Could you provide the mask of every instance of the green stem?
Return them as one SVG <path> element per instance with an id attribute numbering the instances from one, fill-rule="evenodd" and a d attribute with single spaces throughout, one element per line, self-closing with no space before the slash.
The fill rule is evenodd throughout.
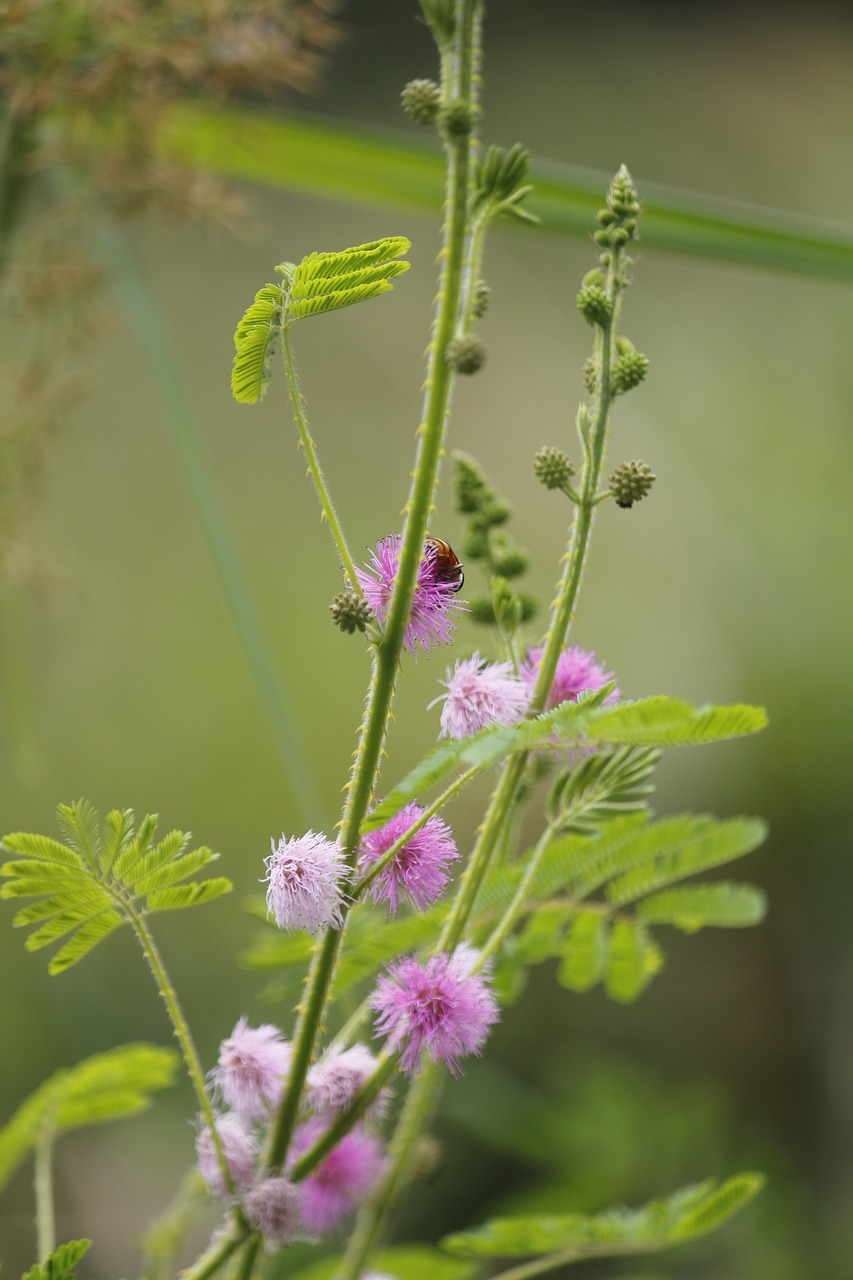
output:
<path id="1" fill-rule="evenodd" d="M 441 1080 L 437 1068 L 431 1063 L 422 1063 L 419 1074 L 411 1086 L 392 1140 L 389 1147 L 386 1171 L 369 1201 L 359 1214 L 344 1257 L 334 1280 L 358 1280 L 366 1261 L 382 1236 L 391 1210 L 404 1189 L 411 1174 L 410 1156 L 422 1129 L 429 1121 L 437 1104 Z"/>
<path id="2" fill-rule="evenodd" d="M 449 410 L 452 376 L 443 354 L 452 337 L 458 311 L 467 222 L 470 139 L 447 141 L 448 164 L 442 274 L 429 357 L 423 416 L 418 432 L 418 445 L 396 576 L 383 636 L 376 649 L 372 678 L 342 821 L 342 843 L 350 868 L 355 866 L 362 822 L 371 801 L 393 701 L 395 685 L 432 503 Z M 266 1158 L 271 1169 L 280 1168 L 286 1158 L 305 1081 L 322 1020 L 348 908 L 339 929 L 327 929 L 311 964 L 296 1030 L 289 1078 Z M 454 88 L 457 96 L 474 104 L 470 46 L 473 35 L 475 0 L 457 0 L 462 20 L 453 39 L 460 56 L 447 60 L 459 77 L 459 67 L 466 68 Z"/>
<path id="3" fill-rule="evenodd" d="M 259 1234 L 255 1233 L 248 1238 L 244 1254 L 235 1273 L 235 1280 L 250 1280 L 258 1254 L 263 1244 L 263 1237 Z"/>
<path id="4" fill-rule="evenodd" d="M 327 522 L 350 587 L 357 594 L 363 598 L 363 592 L 356 575 L 354 565 L 344 533 L 339 521 L 320 465 L 316 447 L 310 432 L 305 411 L 305 402 L 300 389 L 289 332 L 286 327 L 283 332 L 282 349 L 285 373 L 287 378 L 291 403 L 302 447 L 305 453 L 309 470 L 321 507 L 321 518 Z"/>
<path id="5" fill-rule="evenodd" d="M 322 797 L 300 749 L 296 723 L 219 500 L 211 468 L 190 404 L 187 388 L 157 305 L 120 232 L 103 221 L 96 230 L 97 244 L 130 321 L 144 350 L 171 435 L 223 594 L 282 761 L 293 819 L 303 827 L 323 809 Z"/>
<path id="6" fill-rule="evenodd" d="M 56 1248 L 52 1163 L 55 1129 L 52 1117 L 43 1124 L 35 1150 L 34 1173 L 34 1185 L 36 1209 L 37 1244 L 37 1257 L 42 1264 Z"/>
<path id="7" fill-rule="evenodd" d="M 216 1126 L 214 1110 L 205 1084 L 205 1080 L 199 1057 L 186 1019 L 181 1008 L 176 991 L 169 977 L 153 938 L 142 916 L 132 911 L 126 904 L 122 904 L 141 946 L 169 1015 L 175 1035 L 180 1045 L 189 1076 L 197 1097 L 203 1118 L 211 1133 L 216 1148 L 219 1165 L 226 1185 L 233 1195 L 234 1189 L 231 1174 Z"/>
<path id="8" fill-rule="evenodd" d="M 180 1280 L 206 1280 L 217 1272 L 239 1247 L 246 1238 L 247 1230 L 235 1223 L 225 1235 L 218 1235 L 208 1249 L 189 1267 L 180 1273 Z"/>
<path id="9" fill-rule="evenodd" d="M 367 1111 L 396 1068 L 396 1058 L 384 1053 L 379 1058 L 376 1068 L 358 1091 L 349 1107 L 337 1117 L 311 1147 L 306 1150 L 289 1170 L 289 1175 L 296 1184 L 305 1179 L 352 1129 Z"/>
<path id="10" fill-rule="evenodd" d="M 552 840 L 554 832 L 550 825 L 540 838 L 529 860 L 523 877 L 505 913 L 481 950 L 474 970 L 481 970 L 498 948 L 515 923 L 524 906 L 527 893 L 539 868 L 542 859 Z"/>

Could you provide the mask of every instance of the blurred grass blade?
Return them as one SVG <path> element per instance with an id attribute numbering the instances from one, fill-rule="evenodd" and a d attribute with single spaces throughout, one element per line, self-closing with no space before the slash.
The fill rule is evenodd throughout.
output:
<path id="1" fill-rule="evenodd" d="M 161 130 L 161 147 L 169 156 L 229 178 L 351 202 L 436 213 L 441 207 L 444 165 L 439 150 L 375 130 L 253 109 L 173 108 Z M 638 178 L 643 203 L 642 248 L 658 249 L 727 262 L 793 272 L 821 278 L 853 281 L 853 228 L 656 184 Z M 612 174 L 592 169 L 540 160 L 533 163 L 531 178 L 536 187 L 526 207 L 541 220 L 544 231 L 589 236 Z"/>

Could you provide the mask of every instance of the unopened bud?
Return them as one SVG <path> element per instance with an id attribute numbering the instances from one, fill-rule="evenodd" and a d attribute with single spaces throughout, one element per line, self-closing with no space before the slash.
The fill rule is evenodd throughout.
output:
<path id="1" fill-rule="evenodd" d="M 656 477 L 649 467 L 642 461 L 636 460 L 623 463 L 616 467 L 610 478 L 610 486 L 617 504 L 621 508 L 629 508 L 648 494 Z"/>
<path id="2" fill-rule="evenodd" d="M 605 291 L 600 285 L 583 285 L 577 296 L 576 303 L 580 313 L 589 324 L 603 326 L 610 317 L 612 310 L 612 304 Z"/>
<path id="3" fill-rule="evenodd" d="M 590 357 L 584 362 L 583 369 L 583 378 L 585 386 L 591 395 L 595 394 L 597 382 L 597 371 L 595 357 Z"/>
<path id="4" fill-rule="evenodd" d="M 481 318 L 484 314 L 489 306 L 490 298 L 490 289 L 486 281 L 481 279 L 475 283 L 473 291 L 473 312 L 476 318 Z"/>
<path id="5" fill-rule="evenodd" d="M 473 115 L 470 106 L 464 101 L 457 100 L 448 103 L 438 111 L 438 117 L 440 128 L 446 137 L 454 141 L 459 141 L 468 137 L 473 127 Z"/>
<path id="6" fill-rule="evenodd" d="M 415 123 L 426 125 L 433 123 L 438 115 L 441 97 L 440 87 L 433 81 L 428 79 L 415 79 L 406 84 L 401 94 L 401 103 L 404 111 Z"/>
<path id="7" fill-rule="evenodd" d="M 468 375 L 476 373 L 483 365 L 486 359 L 486 347 L 480 338 L 475 335 L 466 335 L 452 340 L 448 345 L 445 351 L 445 358 L 448 364 L 459 373 Z"/>
<path id="8" fill-rule="evenodd" d="M 644 354 L 631 350 L 617 357 L 612 370 L 613 383 L 617 392 L 626 392 L 639 385 L 645 378 L 650 362 Z"/>
<path id="9" fill-rule="evenodd" d="M 570 479 L 574 472 L 574 468 L 567 455 L 560 449 L 553 447 L 544 447 L 535 454 L 533 465 L 534 472 L 538 480 L 548 489 L 564 489 L 568 486 Z"/>
<path id="10" fill-rule="evenodd" d="M 529 566 L 531 556 L 520 547 L 508 546 L 493 550 L 492 562 L 496 572 L 508 579 L 514 578 L 525 572 Z"/>
<path id="11" fill-rule="evenodd" d="M 352 634 L 356 631 L 364 632 L 373 618 L 372 611 L 366 601 L 351 591 L 344 591 L 336 595 L 330 605 L 332 620 L 345 634 Z"/>

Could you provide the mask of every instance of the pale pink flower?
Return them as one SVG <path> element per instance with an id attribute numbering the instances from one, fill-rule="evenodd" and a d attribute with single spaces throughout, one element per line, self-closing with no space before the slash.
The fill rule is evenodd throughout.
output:
<path id="1" fill-rule="evenodd" d="M 429 706 L 443 701 L 440 724 L 440 737 L 459 738 L 475 733 L 489 724 L 512 724 L 522 717 L 529 701 L 529 692 L 526 686 L 516 675 L 510 662 L 489 663 L 476 652 L 470 658 L 457 660 L 452 671 L 448 668 L 444 685 L 448 692 L 436 698 Z"/>
<path id="2" fill-rule="evenodd" d="M 376 1068 L 376 1058 L 364 1045 L 356 1044 L 350 1048 L 330 1055 L 318 1062 L 309 1070 L 307 1078 L 309 1104 L 319 1117 L 328 1119 L 348 1109 L 356 1095 Z M 369 1110 L 375 1114 L 382 1112 L 387 1104 L 390 1090 L 382 1089 Z"/>
<path id="3" fill-rule="evenodd" d="M 216 1128 L 235 1189 L 239 1191 L 251 1186 L 254 1179 L 257 1142 L 255 1138 L 245 1127 L 240 1117 L 232 1113 L 226 1113 L 215 1117 Z M 196 1150 L 199 1169 L 212 1196 L 222 1199 L 228 1198 L 229 1192 L 220 1164 L 213 1136 L 209 1127 L 202 1125 L 196 1137 Z"/>
<path id="4" fill-rule="evenodd" d="M 412 602 L 404 638 L 404 647 L 417 658 L 418 646 L 424 652 L 437 645 L 450 642 L 456 623 L 456 615 L 467 610 L 456 598 L 459 582 L 446 577 L 435 546 L 427 542 L 420 560 Z M 356 568 L 356 574 L 367 601 L 381 625 L 386 621 L 399 563 L 402 538 L 398 533 L 380 540 L 371 554 L 371 563 L 362 569 Z"/>
<path id="5" fill-rule="evenodd" d="M 553 681 L 545 703 L 545 710 L 549 710 L 567 701 L 576 702 L 580 693 L 588 691 L 596 692 L 613 680 L 613 672 L 607 672 L 603 666 L 597 662 L 595 652 L 585 650 L 577 646 L 570 646 L 561 652 L 557 664 Z M 521 674 L 532 694 L 537 680 L 543 654 L 542 647 L 528 648 L 527 659 L 522 663 Z M 616 703 L 621 695 L 617 687 L 607 696 L 606 704 Z"/>
<path id="6" fill-rule="evenodd" d="M 374 1186 L 383 1164 L 382 1146 L 378 1139 L 361 1127 L 352 1129 L 300 1185 L 304 1222 L 309 1231 L 324 1233 L 332 1229 L 340 1219 L 357 1206 Z M 310 1148 L 325 1130 L 324 1123 L 313 1120 L 296 1130 L 292 1148 L 293 1160 Z"/>
<path id="7" fill-rule="evenodd" d="M 405 957 L 388 967 L 388 976 L 381 977 L 370 1002 L 379 1015 L 376 1025 L 378 1034 L 388 1035 L 387 1048 L 400 1052 L 400 1066 L 410 1075 L 415 1075 L 423 1050 L 427 1051 L 434 1062 L 443 1061 L 455 1075 L 460 1072 L 459 1059 L 474 1053 L 479 1054 L 487 1037 L 489 1027 L 499 1019 L 497 1004 L 481 973 L 470 973 L 474 953 L 469 949 L 458 958 L 445 953 L 433 957 L 422 967 L 414 957 Z"/>
<path id="8" fill-rule="evenodd" d="M 321 835 L 309 830 L 305 835 L 286 840 L 283 834 L 277 846 L 271 839 L 272 854 L 264 860 L 268 875 L 267 908 L 274 916 L 278 926 L 291 932 L 303 929 L 313 934 L 329 925 L 340 926 L 344 895 L 342 887 L 348 872 L 342 848 Z"/>
<path id="9" fill-rule="evenodd" d="M 254 1028 L 249 1027 L 246 1017 L 241 1017 L 229 1037 L 222 1042 L 217 1066 L 210 1074 L 212 1083 L 227 1106 L 247 1117 L 263 1115 L 268 1109 L 276 1107 L 282 1094 L 284 1078 L 288 1072 L 292 1051 L 277 1027 L 267 1024 Z"/>
<path id="10" fill-rule="evenodd" d="M 385 902 L 391 914 L 395 914 L 402 899 L 406 898 L 422 911 L 440 896 L 449 881 L 447 865 L 460 856 L 450 827 L 437 815 L 429 818 L 419 830 L 414 833 L 374 880 L 372 890 L 374 903 Z M 360 846 L 359 869 L 363 872 L 383 857 L 390 849 L 423 814 L 424 810 L 416 804 L 408 804 L 383 826 L 366 834 Z"/>
<path id="11" fill-rule="evenodd" d="M 260 1231 L 267 1243 L 274 1245 L 289 1245 L 300 1235 L 304 1226 L 301 1190 L 285 1177 L 275 1177 L 264 1180 L 251 1190 L 244 1200 L 244 1210 L 247 1221 L 254 1229 Z"/>

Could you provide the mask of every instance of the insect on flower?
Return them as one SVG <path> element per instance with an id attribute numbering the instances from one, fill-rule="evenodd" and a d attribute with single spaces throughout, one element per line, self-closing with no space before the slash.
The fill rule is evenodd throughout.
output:
<path id="1" fill-rule="evenodd" d="M 450 545 L 447 541 L 428 535 L 425 540 L 425 551 L 430 549 L 434 552 L 433 559 L 436 571 L 435 575 L 436 581 L 452 584 L 452 590 L 456 592 L 460 591 L 464 583 L 464 576 L 461 563 Z"/>

